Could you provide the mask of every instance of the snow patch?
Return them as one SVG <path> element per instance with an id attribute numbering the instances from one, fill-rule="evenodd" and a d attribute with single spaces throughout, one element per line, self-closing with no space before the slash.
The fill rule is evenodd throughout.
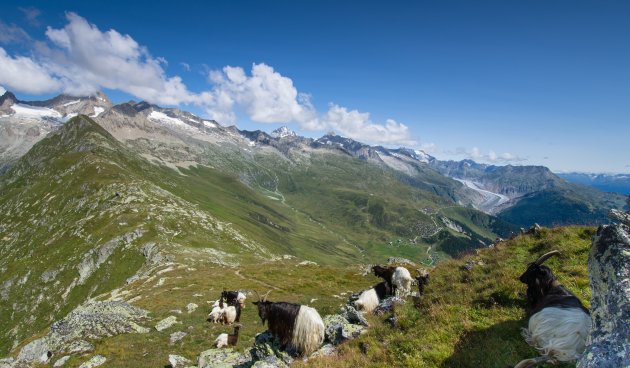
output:
<path id="1" fill-rule="evenodd" d="M 212 128 L 216 128 L 216 124 L 213 123 L 209 121 L 204 120 L 203 123 L 205 127 Z"/>
<path id="2" fill-rule="evenodd" d="M 80 98 L 79 100 L 77 100 L 65 103 L 65 104 L 62 105 L 65 107 L 70 106 L 81 102 Z"/>
<path id="3" fill-rule="evenodd" d="M 60 118 L 62 117 L 60 113 L 52 109 L 43 107 L 37 107 L 29 105 L 23 104 L 15 104 L 10 107 L 15 113 L 16 116 L 32 118 L 38 118 L 47 117 Z"/>
<path id="4" fill-rule="evenodd" d="M 66 122 L 75 117 L 79 114 L 76 113 L 70 113 L 66 115 L 65 115 L 62 120 L 64 122 Z"/>
<path id="5" fill-rule="evenodd" d="M 98 116 L 105 111 L 105 108 L 97 106 L 94 106 L 94 114 L 90 115 L 90 117 L 96 117 Z"/>
<path id="6" fill-rule="evenodd" d="M 171 117 L 161 112 L 157 111 L 153 111 L 149 114 L 148 118 L 151 120 L 157 121 L 185 128 L 189 128 L 191 127 L 180 119 Z"/>

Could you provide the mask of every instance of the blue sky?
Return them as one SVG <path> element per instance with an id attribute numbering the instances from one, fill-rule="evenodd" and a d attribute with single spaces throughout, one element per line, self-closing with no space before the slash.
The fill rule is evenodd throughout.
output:
<path id="1" fill-rule="evenodd" d="M 479 162 L 545 165 L 557 171 L 630 172 L 630 2 L 624 1 L 420 1 L 408 2 L 268 1 L 187 2 L 183 1 L 1 2 L 0 11 L 0 85 L 26 100 L 47 97 L 63 92 L 79 94 L 103 88 L 115 102 L 145 99 L 163 105 L 175 105 L 244 129 L 270 130 L 285 124 L 306 136 L 318 136 L 330 130 L 370 143 L 421 148 L 441 159 L 473 158 Z"/>

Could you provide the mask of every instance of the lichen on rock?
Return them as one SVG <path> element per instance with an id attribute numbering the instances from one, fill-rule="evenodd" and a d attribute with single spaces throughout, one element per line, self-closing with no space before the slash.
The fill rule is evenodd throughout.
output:
<path id="1" fill-rule="evenodd" d="M 630 230 L 627 225 L 619 224 L 600 227 L 593 241 L 589 256 L 589 275 L 592 289 L 591 308 L 591 315 L 593 323 L 591 333 L 587 341 L 587 347 L 577 366 L 578 368 L 611 367 L 630 367 Z"/>

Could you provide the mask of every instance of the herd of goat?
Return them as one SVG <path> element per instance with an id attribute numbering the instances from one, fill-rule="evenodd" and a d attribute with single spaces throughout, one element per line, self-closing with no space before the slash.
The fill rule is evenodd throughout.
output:
<path id="1" fill-rule="evenodd" d="M 559 283 L 550 268 L 542 264 L 549 258 L 560 253 L 554 250 L 543 255 L 534 262 L 530 263 L 518 280 L 527 285 L 527 304 L 529 311 L 528 327 L 522 330 L 526 342 L 538 350 L 541 356 L 519 362 L 514 368 L 523 368 L 532 367 L 545 362 L 565 362 L 578 359 L 584 348 L 591 324 L 590 314 L 577 297 Z M 309 306 L 285 302 L 272 302 L 267 300 L 269 292 L 262 297 L 254 291 L 259 300 L 252 303 L 258 308 L 258 315 L 263 325 L 267 323 L 268 329 L 274 337 L 278 339 L 281 349 L 291 348 L 300 355 L 307 356 L 318 349 L 323 344 L 325 327 L 322 319 L 317 311 Z M 371 313 L 384 299 L 394 296 L 405 297 L 411 293 L 411 287 L 414 280 L 408 270 L 403 267 L 385 267 L 377 265 L 372 267 L 373 275 L 383 278 L 382 282 L 360 293 L 354 304 L 357 310 L 366 313 Z M 223 291 L 219 299 L 214 304 L 208 318 L 209 322 L 234 325 L 233 334 L 222 333 L 214 342 L 218 348 L 236 345 L 239 333 L 241 309 L 245 307 L 246 294 L 239 291 Z M 422 271 L 415 279 L 421 296 L 428 281 L 428 274 Z"/>

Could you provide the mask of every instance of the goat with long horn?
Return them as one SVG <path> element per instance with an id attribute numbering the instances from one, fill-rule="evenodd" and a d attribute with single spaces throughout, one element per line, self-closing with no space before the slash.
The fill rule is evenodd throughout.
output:
<path id="1" fill-rule="evenodd" d="M 529 310 L 529 316 L 528 327 L 523 329 L 523 335 L 527 343 L 535 348 L 541 353 L 540 357 L 521 361 L 514 368 L 521 368 L 533 367 L 544 362 L 567 362 L 577 360 L 585 349 L 586 339 L 591 329 L 591 320 L 589 312 L 575 295 L 559 283 L 550 268 L 542 264 L 549 258 L 561 254 L 557 250 L 546 253 L 528 265 L 527 270 L 520 276 L 519 280 L 527 285 L 527 302 Z"/>
<path id="2" fill-rule="evenodd" d="M 290 345 L 296 349 L 298 353 L 305 355 L 309 355 L 320 347 L 323 342 L 325 326 L 318 312 L 313 308 L 303 305 L 284 302 L 273 302 L 267 301 L 268 291 L 261 300 L 259 293 L 255 292 L 259 299 L 257 302 L 252 303 L 257 306 L 259 317 L 264 325 L 266 321 L 269 329 L 273 335 L 279 339 L 282 350 Z"/>

